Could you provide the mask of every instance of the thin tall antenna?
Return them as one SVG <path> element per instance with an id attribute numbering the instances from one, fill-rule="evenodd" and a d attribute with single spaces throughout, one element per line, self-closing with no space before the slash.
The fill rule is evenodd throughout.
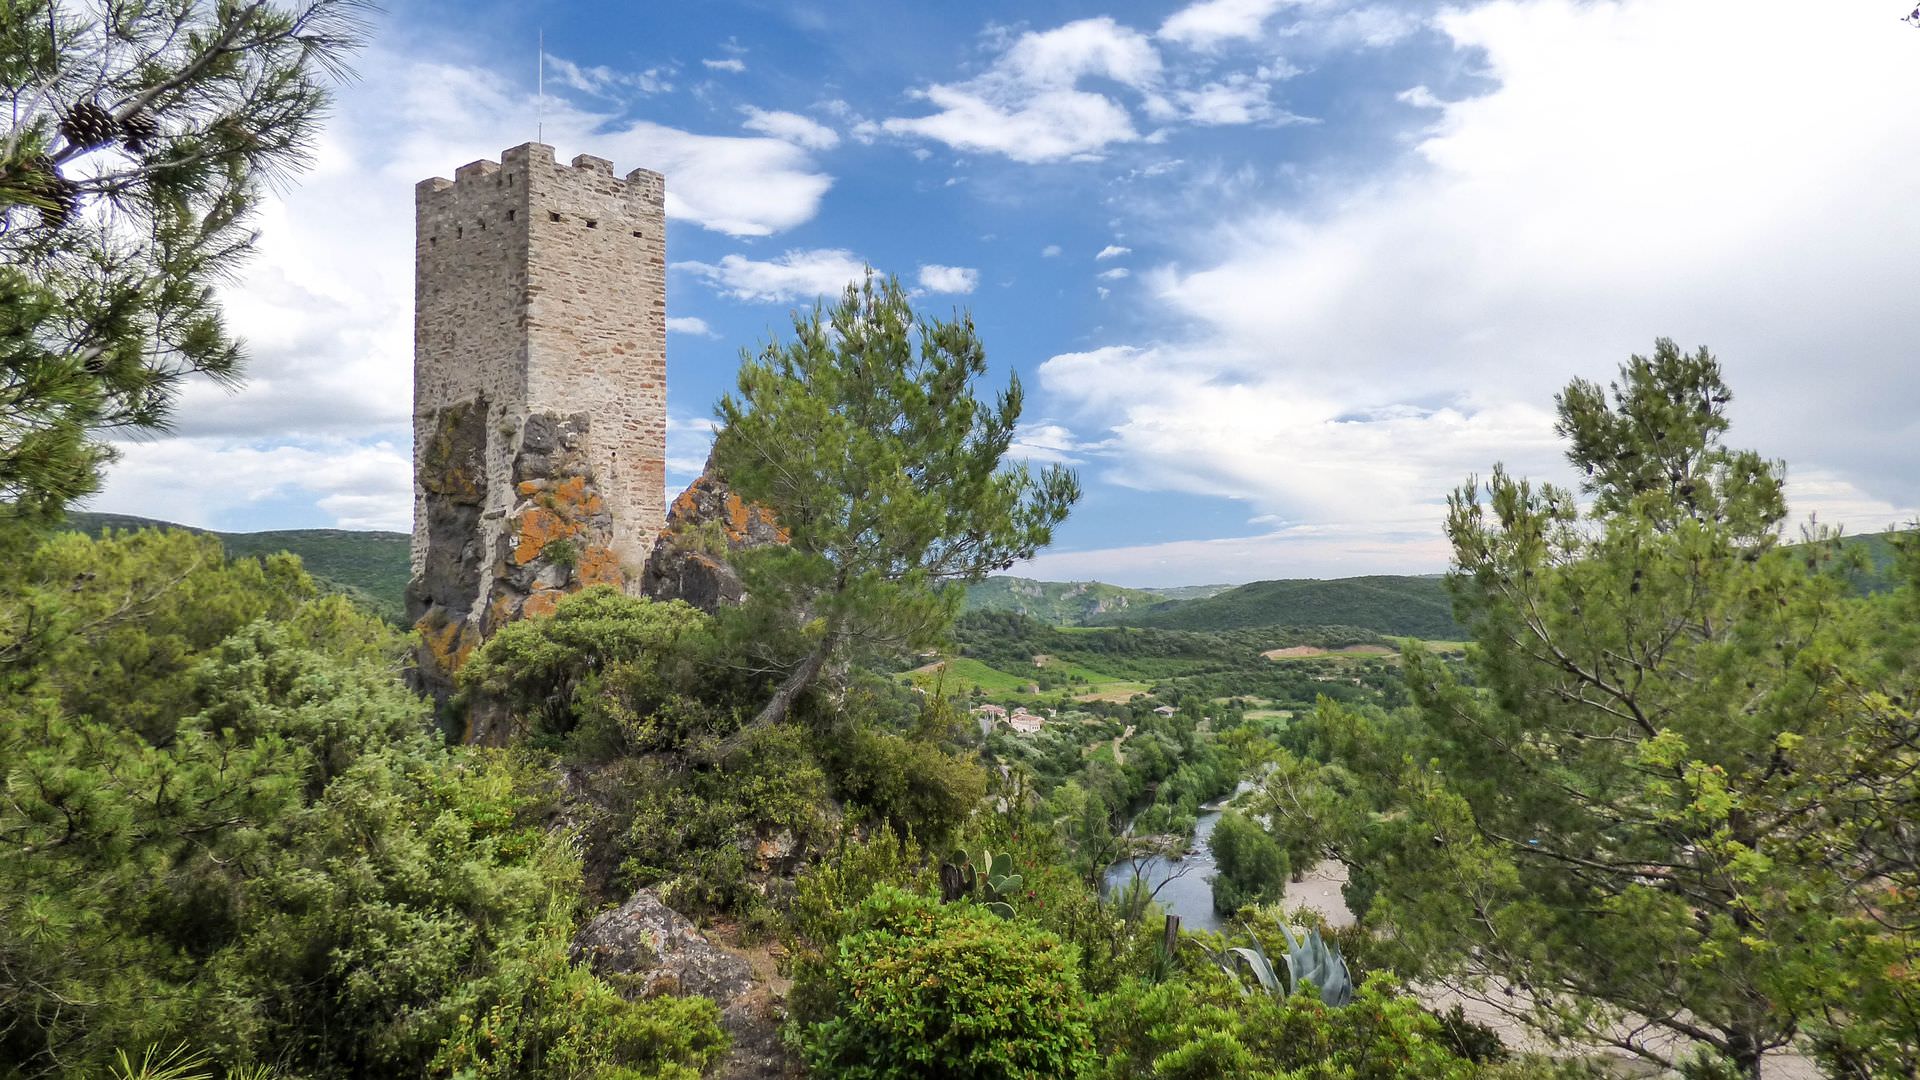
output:
<path id="1" fill-rule="evenodd" d="M 543 120 L 544 112 L 544 28 L 539 29 L 538 38 L 536 124 L 537 128 L 536 142 L 544 144 Z"/>

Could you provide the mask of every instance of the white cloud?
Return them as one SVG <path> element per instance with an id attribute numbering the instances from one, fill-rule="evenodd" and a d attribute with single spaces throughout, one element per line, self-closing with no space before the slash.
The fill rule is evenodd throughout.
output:
<path id="1" fill-rule="evenodd" d="M 1396 95 L 1396 100 L 1414 107 L 1432 109 L 1444 108 L 1446 103 L 1442 101 L 1425 85 L 1416 85 Z"/>
<path id="2" fill-rule="evenodd" d="M 926 116 L 888 118 L 874 128 L 895 135 L 928 137 L 962 150 L 996 153 L 1026 163 L 1097 156 L 1107 145 L 1139 139 L 1127 108 L 1104 94 L 1079 88 L 1083 78 L 1104 79 L 1141 92 L 1151 91 L 1161 77 L 1160 57 L 1146 36 L 1105 17 L 1078 20 L 1053 29 L 1020 34 L 985 73 L 963 84 L 932 84 L 918 94 L 937 110 Z"/>
<path id="3" fill-rule="evenodd" d="M 1131 253 L 1132 249 L 1124 246 L 1108 244 L 1099 251 L 1095 256 L 1096 261 L 1122 256 Z"/>
<path id="4" fill-rule="evenodd" d="M 972 293 L 978 284 L 979 274 L 978 269 L 933 264 L 922 264 L 918 270 L 918 280 L 920 287 L 932 293 L 965 294 Z"/>
<path id="5" fill-rule="evenodd" d="M 868 270 L 866 262 L 846 249 L 788 250 L 776 259 L 762 261 L 735 254 L 726 255 L 716 264 L 691 261 L 673 263 L 673 269 L 689 272 L 703 279 L 723 294 L 741 300 L 779 302 L 837 296 L 848 284 L 860 281 Z"/>
<path id="6" fill-rule="evenodd" d="M 808 152 L 781 139 L 697 134 L 642 121 L 596 135 L 580 134 L 580 145 L 605 147 L 600 156 L 618 156 L 618 160 L 641 163 L 668 176 L 667 216 L 691 220 L 709 229 L 739 236 L 764 236 L 802 224 L 814 216 L 833 178 L 818 171 Z"/>
<path id="7" fill-rule="evenodd" d="M 1075 463 L 1081 460 L 1076 454 L 1082 447 L 1071 429 L 1056 423 L 1044 422 L 1033 424 L 1021 424 L 1016 430 L 1014 440 L 1008 451 L 1010 457 L 1036 464 Z"/>
<path id="8" fill-rule="evenodd" d="M 1117 267 L 1101 272 L 1096 276 L 1101 279 L 1110 281 L 1123 279 L 1129 277 L 1131 272 L 1128 268 L 1122 267 Z"/>
<path id="9" fill-rule="evenodd" d="M 204 528 L 221 527 L 230 515 L 272 500 L 300 497 L 311 499 L 337 528 L 410 531 L 412 511 L 411 446 L 382 441 L 367 445 L 344 440 L 303 445 L 258 445 L 224 438 L 180 438 L 120 444 L 121 458 L 110 473 L 106 487 L 90 506 Z"/>
<path id="10" fill-rule="evenodd" d="M 645 95 L 669 92 L 674 88 L 671 80 L 677 69 L 673 66 L 660 66 L 637 71 L 622 71 L 603 65 L 584 67 L 562 57 L 546 53 L 543 57 L 543 71 L 561 85 L 593 96 L 617 100 L 625 99 L 633 92 Z"/>
<path id="11" fill-rule="evenodd" d="M 1268 82 L 1244 73 L 1235 73 L 1222 80 L 1209 82 L 1197 88 L 1177 90 L 1172 96 L 1190 122 L 1205 126 L 1222 126 L 1267 123 L 1278 125 L 1315 122 L 1310 119 L 1278 108 L 1271 99 L 1271 88 Z"/>
<path id="12" fill-rule="evenodd" d="M 1290 0 L 1201 0 L 1175 12 L 1163 22 L 1158 32 L 1160 38 L 1201 49 L 1211 49 L 1227 41 L 1256 39 L 1262 35 L 1265 20 Z"/>
<path id="13" fill-rule="evenodd" d="M 1806 21 L 1791 3 L 1501 0 L 1449 11 L 1437 23 L 1493 88 L 1463 101 L 1410 101 L 1441 110 L 1433 132 L 1384 175 L 1323 184 L 1325 198 L 1278 208 L 1232 207 L 1219 231 L 1195 237 L 1198 266 L 1156 271 L 1147 280 L 1174 318 L 1200 329 L 1192 341 L 1156 350 L 1120 348 L 1055 357 L 1040 372 L 1046 402 L 1086 431 L 1103 424 L 1107 475 L 1133 487 L 1234 497 L 1287 523 L 1287 562 L 1263 576 L 1329 560 L 1364 536 L 1401 537 L 1365 566 L 1406 566 L 1434 550 L 1444 492 L 1497 460 L 1532 476 L 1565 476 L 1548 409 L 1554 392 L 1574 375 L 1603 378 L 1659 334 L 1714 347 L 1736 392 L 1732 440 L 1790 460 L 1792 506 L 1857 531 L 1881 528 L 1920 502 L 1920 480 L 1909 467 L 1920 429 L 1908 405 L 1920 396 L 1909 336 L 1890 314 L 1908 308 L 1910 253 L 1920 246 L 1920 205 L 1887 179 L 1920 170 L 1920 134 L 1898 103 L 1920 96 L 1910 37 L 1889 33 L 1879 12 L 1838 8 Z"/>
<path id="14" fill-rule="evenodd" d="M 746 63 L 738 57 L 729 57 L 718 59 L 702 59 L 702 63 L 707 69 L 734 73 L 740 73 L 746 71 Z"/>
<path id="15" fill-rule="evenodd" d="M 839 145 L 840 137 L 836 131 L 805 116 L 792 112 L 764 110 L 744 105 L 741 110 L 747 118 L 742 127 L 812 150 L 827 150 Z"/>
<path id="16" fill-rule="evenodd" d="M 1040 253 L 1042 257 L 1051 258 L 1059 256 L 1062 252 L 1062 248 L 1057 244 L 1049 244 L 1042 248 Z"/>
<path id="17" fill-rule="evenodd" d="M 684 317 L 667 317 L 666 324 L 668 332 L 701 337 L 717 337 L 703 318 L 686 316 Z"/>
<path id="18" fill-rule="evenodd" d="M 929 137 L 960 149 L 1001 154 L 1017 161 L 1029 163 L 1095 156 L 1111 143 L 1133 141 L 1139 137 L 1125 108 L 1100 94 L 1068 89 L 1035 92 L 1004 104 L 972 89 L 934 84 L 921 95 L 940 111 L 923 117 L 886 119 L 879 126 L 888 133 Z"/>

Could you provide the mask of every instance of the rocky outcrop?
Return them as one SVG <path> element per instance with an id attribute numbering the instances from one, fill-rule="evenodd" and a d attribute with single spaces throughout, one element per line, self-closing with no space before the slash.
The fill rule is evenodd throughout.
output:
<path id="1" fill-rule="evenodd" d="M 630 997 L 650 997 L 668 993 L 711 997 L 724 1008 L 754 988 L 753 967 L 745 960 L 712 944 L 688 919 L 664 905 L 651 889 L 642 889 L 617 908 L 599 914 L 583 928 L 572 943 L 572 960 L 585 964 Z"/>
<path id="2" fill-rule="evenodd" d="M 788 542 L 789 537 L 766 507 L 748 504 L 729 489 L 710 459 L 702 475 L 675 499 L 669 509 L 667 523 L 656 542 L 643 575 L 641 592 L 656 600 L 679 599 L 710 613 L 723 605 L 741 602 L 745 587 L 729 562 L 730 556 L 744 549 Z"/>
<path id="3" fill-rule="evenodd" d="M 621 587 L 625 580 L 612 544 L 613 519 L 594 481 L 587 450 L 590 421 L 587 415 L 532 414 L 523 425 L 512 472 L 514 505 L 496 539 L 494 571 L 482 635 L 488 635 L 514 619 L 549 614 L 564 594 L 598 583 Z"/>
<path id="4" fill-rule="evenodd" d="M 724 1080 L 759 1080 L 796 1075 L 787 1060 L 778 1032 L 787 1015 L 783 1005 L 786 983 L 772 968 L 773 958 L 766 949 L 755 951 L 762 971 L 745 957 L 713 943 L 683 916 L 664 905 L 651 890 L 642 889 L 617 908 L 596 915 L 575 937 L 570 955 L 574 963 L 584 963 L 631 999 L 669 994 L 706 996 L 717 1002 L 733 1045 L 716 1074 Z"/>
<path id="5" fill-rule="evenodd" d="M 513 454 L 494 482 L 507 505 L 488 505 L 489 406 L 484 397 L 439 409 L 432 419 L 432 435 L 424 442 L 416 469 L 427 533 L 423 565 L 408 591 L 409 615 L 423 639 L 416 666 L 418 686 L 442 702 L 453 692 L 455 675 L 481 641 L 514 619 L 550 613 L 563 595 L 595 584 L 624 587 L 625 577 L 613 548 L 614 520 L 596 484 L 589 454 L 590 417 L 586 414 L 533 413 L 497 433 Z M 505 737 L 504 718 L 481 701 L 470 707 L 464 736 L 468 742 L 499 742 Z"/>
<path id="6" fill-rule="evenodd" d="M 406 593 L 408 618 L 423 635 L 416 668 L 421 689 L 443 700 L 453 690 L 452 677 L 478 643 L 479 629 L 470 617 L 482 587 L 486 562 L 482 525 L 487 485 L 488 402 L 483 397 L 438 410 L 432 419 L 431 433 L 420 449 L 415 471 L 426 535 L 425 560 Z"/>

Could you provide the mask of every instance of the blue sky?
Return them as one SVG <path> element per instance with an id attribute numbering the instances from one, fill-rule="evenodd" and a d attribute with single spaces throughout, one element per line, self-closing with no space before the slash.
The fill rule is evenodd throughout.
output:
<path id="1" fill-rule="evenodd" d="M 412 183 L 533 138 L 668 175 L 670 484 L 684 484 L 703 459 L 713 400 L 728 388 L 739 350 L 785 332 L 791 312 L 868 263 L 916 288 L 923 311 L 971 310 L 997 370 L 1029 388 L 1022 455 L 1079 468 L 1087 499 L 1029 574 L 1149 585 L 1443 569 L 1440 509 L 1448 488 L 1499 460 L 1532 475 L 1563 478 L 1551 427 L 1551 394 L 1573 376 L 1600 377 L 1661 334 L 1716 348 L 1735 388 L 1735 440 L 1790 461 L 1795 512 L 1866 531 L 1911 518 L 1920 496 L 1911 282 L 1920 239 L 1920 124 L 1920 38 L 1887 0 L 1486 0 L 1448 5 L 1337 0 L 934 4 L 854 3 L 392 3 L 306 175 L 265 208 L 260 255 L 227 297 L 254 359 L 246 390 L 192 389 L 173 437 L 129 444 L 95 507 L 226 529 L 407 527 Z M 545 34 L 545 97 L 536 94 L 536 41 Z"/>

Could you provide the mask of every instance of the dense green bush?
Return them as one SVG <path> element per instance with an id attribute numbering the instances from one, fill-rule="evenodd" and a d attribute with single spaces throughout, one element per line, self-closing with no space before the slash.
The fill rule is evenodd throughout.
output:
<path id="1" fill-rule="evenodd" d="M 1440 1022 L 1384 975 L 1368 980 L 1349 1007 L 1331 1008 L 1311 994 L 1239 996 L 1222 979 L 1203 977 L 1157 984 L 1130 979 L 1095 1003 L 1095 1024 L 1104 1058 L 1088 1075 L 1099 1080 L 1131 1080 L 1142 1077 L 1194 1080 L 1251 1080 L 1256 1077 L 1279 1077 L 1285 1080 L 1465 1080 L 1486 1075 L 1481 1066 L 1452 1052 L 1443 1036 Z"/>
<path id="2" fill-rule="evenodd" d="M 725 684 L 708 662 L 715 643 L 711 618 L 680 600 L 661 603 L 623 594 L 609 586 L 596 586 L 562 599 L 551 616 L 508 623 L 479 648 L 458 675 L 470 707 L 504 707 L 531 745 L 589 759 L 674 746 L 725 723 L 725 708 L 712 704 Z"/>
<path id="3" fill-rule="evenodd" d="M 1230 810 L 1223 813 L 1211 834 L 1210 845 L 1218 871 L 1212 882 L 1214 909 L 1221 914 L 1231 914 L 1245 906 L 1280 899 L 1283 895 L 1289 872 L 1288 856 L 1283 847 L 1255 822 L 1236 812 Z"/>
<path id="4" fill-rule="evenodd" d="M 99 1074 L 119 1051 L 192 1044 L 229 1072 L 266 1061 L 311 1080 L 353 1076 L 523 1076 L 648 1075 L 709 1062 L 723 1041 L 711 1002 L 627 1002 L 566 959 L 579 899 L 579 862 L 566 835 L 547 831 L 529 811 L 526 778 L 504 753 L 446 746 L 429 730 L 427 707 L 398 680 L 399 636 L 339 597 L 319 598 L 292 562 L 229 564 L 206 538 L 146 534 L 96 541 L 60 536 L 0 588 L 0 609 L 33 614 L 0 636 L 0 839 L 0 1078 Z M 100 676 L 137 702 L 66 692 Z"/>
<path id="5" fill-rule="evenodd" d="M 823 1076 L 874 1080 L 936 1076 L 959 1078 L 1048 1078 L 1076 1075 L 1092 1057 L 1087 1002 L 1076 976 L 1071 951 L 1051 935 L 966 904 L 943 905 L 927 897 L 882 886 L 858 907 L 849 932 L 819 975 L 834 1013 L 794 1033 L 809 1068 Z"/>
<path id="6" fill-rule="evenodd" d="M 745 913 L 762 901 L 751 880 L 760 841 L 775 841 L 788 853 L 779 857 L 796 865 L 829 836 L 833 824 L 826 777 L 815 761 L 804 732 L 789 724 L 757 730 L 742 748 L 712 767 L 684 767 L 668 760 L 646 764 L 634 774 L 633 814 L 625 832 L 623 874 L 630 887 L 660 887 L 663 900 L 679 910 L 696 913 L 723 911 Z"/>

